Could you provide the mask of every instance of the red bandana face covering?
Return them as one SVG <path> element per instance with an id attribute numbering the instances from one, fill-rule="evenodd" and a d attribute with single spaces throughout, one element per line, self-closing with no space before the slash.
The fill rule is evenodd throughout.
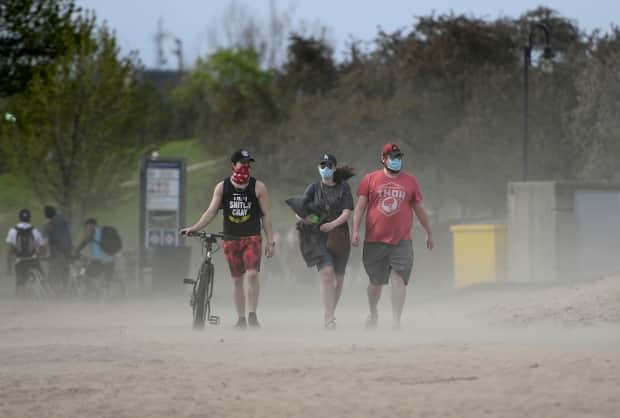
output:
<path id="1" fill-rule="evenodd" d="M 233 172 L 231 176 L 231 179 L 234 183 L 239 184 L 245 184 L 249 181 L 250 175 L 250 167 L 249 165 L 245 165 L 238 168 L 233 168 Z"/>

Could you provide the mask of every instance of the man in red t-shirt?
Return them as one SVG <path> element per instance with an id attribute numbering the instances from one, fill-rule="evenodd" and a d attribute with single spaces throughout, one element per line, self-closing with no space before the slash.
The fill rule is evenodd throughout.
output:
<path id="1" fill-rule="evenodd" d="M 365 175 L 357 190 L 358 199 L 354 211 L 351 241 L 353 246 L 359 246 L 359 233 L 362 217 L 366 211 L 366 222 L 363 252 L 363 263 L 370 280 L 368 288 L 369 316 L 366 323 L 367 329 L 376 327 L 378 318 L 377 305 L 381 295 L 382 286 L 388 283 L 391 277 L 392 296 L 393 327 L 398 330 L 406 294 L 406 288 L 413 264 L 413 252 L 411 231 L 414 211 L 426 233 L 426 247 L 431 250 L 434 246 L 431 228 L 426 211 L 422 204 L 422 194 L 415 176 L 401 171 L 403 154 L 397 144 L 388 143 L 383 146 L 380 158 L 383 168 Z"/>

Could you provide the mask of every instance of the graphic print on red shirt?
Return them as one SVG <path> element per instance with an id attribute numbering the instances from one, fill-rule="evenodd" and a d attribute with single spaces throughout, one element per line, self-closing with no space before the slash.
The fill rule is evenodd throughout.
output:
<path id="1" fill-rule="evenodd" d="M 389 182 L 380 186 L 377 191 L 379 201 L 378 204 L 378 208 L 384 215 L 388 216 L 397 215 L 406 197 L 406 192 L 404 187 L 393 182 Z"/>

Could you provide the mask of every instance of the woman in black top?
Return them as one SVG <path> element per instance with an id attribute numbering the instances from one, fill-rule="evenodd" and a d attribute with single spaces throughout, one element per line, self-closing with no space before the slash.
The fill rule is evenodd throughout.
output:
<path id="1" fill-rule="evenodd" d="M 317 267 L 320 277 L 320 286 L 324 310 L 325 328 L 334 329 L 336 325 L 335 318 L 335 310 L 341 294 L 346 266 L 348 261 L 350 250 L 349 230 L 347 222 L 353 210 L 353 197 L 349 186 L 346 180 L 353 175 L 353 170 L 348 167 L 337 167 L 336 157 L 330 154 L 324 154 L 320 159 L 318 169 L 321 178 L 320 182 L 311 184 L 305 189 L 305 200 L 313 203 L 319 210 L 319 219 L 311 215 L 304 218 L 303 222 L 307 224 L 319 222 L 320 226 L 321 237 L 318 243 L 321 257 Z"/>

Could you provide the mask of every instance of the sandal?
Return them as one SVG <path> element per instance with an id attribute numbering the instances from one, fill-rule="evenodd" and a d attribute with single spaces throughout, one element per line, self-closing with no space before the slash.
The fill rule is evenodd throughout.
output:
<path id="1" fill-rule="evenodd" d="M 330 330 L 334 330 L 336 327 L 336 323 L 335 318 L 330 320 L 329 320 L 325 322 L 325 329 Z"/>

